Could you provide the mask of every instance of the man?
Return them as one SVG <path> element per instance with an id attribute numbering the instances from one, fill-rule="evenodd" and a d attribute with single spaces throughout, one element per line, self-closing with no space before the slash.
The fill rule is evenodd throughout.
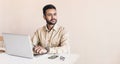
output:
<path id="1" fill-rule="evenodd" d="M 44 5 L 43 12 L 43 17 L 46 21 L 46 25 L 38 29 L 37 30 L 34 35 L 32 39 L 33 45 L 34 45 L 33 50 L 36 54 L 40 54 L 51 53 L 59 53 L 57 54 L 62 53 L 69 53 L 69 48 L 68 39 L 68 35 L 66 31 L 65 32 L 65 28 L 56 24 L 57 22 L 57 14 L 56 7 L 54 5 L 50 4 L 49 4 L 45 6 Z"/>

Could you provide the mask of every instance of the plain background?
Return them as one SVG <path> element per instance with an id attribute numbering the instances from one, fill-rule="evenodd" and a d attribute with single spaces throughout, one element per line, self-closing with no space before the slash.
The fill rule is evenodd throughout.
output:
<path id="1" fill-rule="evenodd" d="M 45 25 L 45 20 L 43 19 L 42 10 L 43 6 L 49 3 L 53 4 L 57 7 L 58 17 L 58 23 L 66 27 L 70 33 L 70 37 L 71 51 L 72 53 L 76 53 L 80 55 L 80 57 L 76 63 L 74 64 L 120 64 L 120 1 L 118 0 L 0 0 L 0 35 L 2 35 L 2 32 L 13 33 L 28 34 L 32 36 L 36 29 L 40 27 L 41 26 Z"/>

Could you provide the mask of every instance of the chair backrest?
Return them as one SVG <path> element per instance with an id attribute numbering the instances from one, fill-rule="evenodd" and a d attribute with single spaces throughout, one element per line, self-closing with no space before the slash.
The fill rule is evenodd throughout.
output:
<path id="1" fill-rule="evenodd" d="M 3 36 L 0 36 L 0 53 L 3 52 L 5 52 L 3 42 Z"/>
<path id="2" fill-rule="evenodd" d="M 0 37 L 0 41 L 3 41 L 3 37 L 1 35 Z"/>

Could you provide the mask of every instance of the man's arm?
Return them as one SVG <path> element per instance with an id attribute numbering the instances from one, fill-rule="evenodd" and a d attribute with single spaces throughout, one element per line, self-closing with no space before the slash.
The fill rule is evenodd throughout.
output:
<path id="1" fill-rule="evenodd" d="M 44 48 L 40 46 L 34 46 L 33 48 L 34 54 L 43 54 L 47 53 L 47 50 Z"/>
<path id="2" fill-rule="evenodd" d="M 38 32 L 36 31 L 33 36 L 32 39 L 33 46 L 33 50 L 34 54 L 43 54 L 48 52 L 46 49 L 39 45 L 38 46 L 38 42 L 40 45 L 39 37 L 38 36 Z"/>
<path id="3" fill-rule="evenodd" d="M 69 35 L 67 31 L 63 30 L 63 31 L 60 41 L 60 46 L 52 47 L 49 48 L 49 52 L 47 53 L 70 53 L 70 46 L 68 40 L 69 42 Z"/>

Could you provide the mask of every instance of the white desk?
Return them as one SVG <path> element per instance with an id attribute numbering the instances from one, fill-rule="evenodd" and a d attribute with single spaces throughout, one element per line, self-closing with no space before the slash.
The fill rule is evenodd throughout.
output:
<path id="1" fill-rule="evenodd" d="M 79 55 L 75 54 L 70 54 L 69 56 L 64 54 L 65 55 L 60 54 L 62 55 L 59 55 L 59 57 L 58 57 L 55 59 L 48 59 L 49 56 L 52 56 L 50 54 L 42 55 L 38 57 L 36 57 L 32 59 L 25 58 L 13 56 L 9 55 L 5 53 L 1 53 L 0 56 L 0 64 L 74 64 L 77 59 L 78 59 Z M 60 60 L 60 56 L 62 56 L 66 57 L 65 58 L 65 60 L 64 61 Z"/>

